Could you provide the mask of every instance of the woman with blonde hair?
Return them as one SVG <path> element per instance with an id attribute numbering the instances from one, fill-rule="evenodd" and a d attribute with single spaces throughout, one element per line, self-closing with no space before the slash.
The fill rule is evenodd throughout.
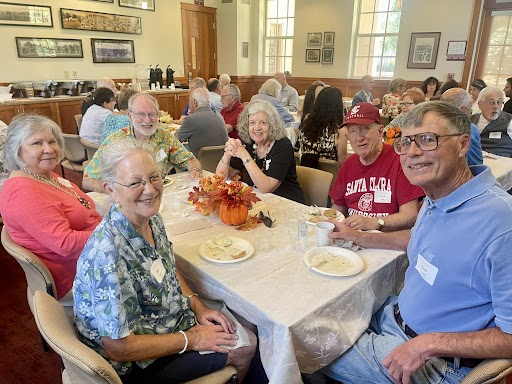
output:
<path id="1" fill-rule="evenodd" d="M 406 89 L 406 80 L 399 78 L 394 78 L 390 83 L 389 87 L 390 93 L 383 96 L 382 101 L 382 115 L 388 117 L 392 120 L 398 116 L 401 110 L 400 105 L 401 98 Z"/>
<path id="2" fill-rule="evenodd" d="M 251 101 L 256 100 L 264 100 L 270 103 L 277 111 L 282 121 L 288 126 L 295 122 L 294 118 L 283 105 L 279 98 L 282 88 L 278 81 L 274 79 L 268 79 L 261 87 L 257 95 L 254 95 L 251 99 Z"/>

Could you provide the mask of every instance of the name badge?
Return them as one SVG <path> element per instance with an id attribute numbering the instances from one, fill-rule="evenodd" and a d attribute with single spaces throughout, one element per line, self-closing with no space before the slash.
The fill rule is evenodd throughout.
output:
<path id="1" fill-rule="evenodd" d="M 153 262 L 151 266 L 150 271 L 151 274 L 156 280 L 159 284 L 162 282 L 166 272 L 165 268 L 161 259 L 162 258 L 159 258 Z"/>
<path id="2" fill-rule="evenodd" d="M 268 171 L 270 166 L 271 160 L 272 159 L 267 159 L 269 160 L 265 160 L 265 165 L 264 163 L 265 169 L 266 170 Z"/>
<path id="3" fill-rule="evenodd" d="M 501 139 L 502 133 L 500 132 L 490 132 L 489 134 L 489 138 L 492 139 Z"/>
<path id="4" fill-rule="evenodd" d="M 71 183 L 67 180 L 60 177 L 57 178 L 57 179 L 59 183 L 60 184 L 68 188 L 72 188 L 72 187 Z"/>
<path id="5" fill-rule="evenodd" d="M 167 157 L 167 153 L 162 149 L 160 149 L 157 154 L 157 162 L 161 162 L 163 160 Z"/>
<path id="6" fill-rule="evenodd" d="M 438 268 L 433 265 L 428 261 L 420 254 L 418 254 L 417 262 L 415 268 L 419 273 L 422 278 L 430 285 L 432 286 L 434 283 L 438 272 Z"/>
<path id="7" fill-rule="evenodd" d="M 391 203 L 391 191 L 376 191 L 378 190 L 374 191 L 374 202 L 377 203 Z"/>

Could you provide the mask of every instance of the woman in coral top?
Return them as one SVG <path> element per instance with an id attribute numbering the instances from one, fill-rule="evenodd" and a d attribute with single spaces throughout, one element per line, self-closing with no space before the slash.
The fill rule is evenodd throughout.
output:
<path id="1" fill-rule="evenodd" d="M 63 157 L 64 140 L 61 130 L 57 124 L 45 116 L 22 114 L 14 118 L 8 128 L 4 153 L 5 157 L 5 166 L 11 173 L 10 177 L 6 180 L 0 193 L 0 210 L 7 230 L 15 242 L 39 256 L 51 272 L 56 284 L 56 295 L 59 299 L 71 294 L 71 290 L 76 271 L 76 262 L 90 235 L 101 220 L 101 216 L 96 212 L 94 202 L 74 184 L 54 173 L 53 169 L 60 164 Z"/>

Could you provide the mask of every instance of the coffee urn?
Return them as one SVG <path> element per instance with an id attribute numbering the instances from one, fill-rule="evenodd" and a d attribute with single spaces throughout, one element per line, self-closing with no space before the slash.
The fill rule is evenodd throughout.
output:
<path id="1" fill-rule="evenodd" d="M 160 65 L 158 64 L 157 64 L 154 71 L 155 73 L 155 75 L 156 89 L 160 89 L 162 87 L 163 83 L 163 79 L 162 77 L 163 73 L 162 69 L 158 67 Z"/>
<path id="2" fill-rule="evenodd" d="M 153 90 L 156 88 L 156 76 L 155 69 L 150 66 L 152 65 L 149 65 L 148 70 L 148 75 L 149 87 L 152 91 Z"/>
<path id="3" fill-rule="evenodd" d="M 166 83 L 168 88 L 170 88 L 172 83 L 174 83 L 174 77 L 173 75 L 175 72 L 172 68 L 171 69 L 169 64 L 166 70 Z"/>

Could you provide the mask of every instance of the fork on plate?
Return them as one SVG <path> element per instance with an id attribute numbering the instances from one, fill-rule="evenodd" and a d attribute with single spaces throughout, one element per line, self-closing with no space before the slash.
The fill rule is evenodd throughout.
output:
<path id="1" fill-rule="evenodd" d="M 318 258 L 320 259 L 310 265 L 309 267 L 310 269 L 314 268 L 318 268 L 319 266 L 324 264 L 334 259 L 335 255 L 333 253 L 329 252 L 325 255 Z"/>

